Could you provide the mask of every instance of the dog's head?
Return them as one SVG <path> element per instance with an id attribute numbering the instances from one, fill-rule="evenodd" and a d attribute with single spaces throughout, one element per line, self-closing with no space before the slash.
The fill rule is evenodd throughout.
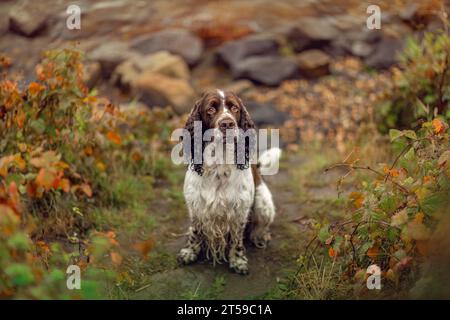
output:
<path id="1" fill-rule="evenodd" d="M 202 123 L 202 136 L 207 130 L 212 129 L 221 133 L 224 138 L 231 132 L 236 135 L 248 132 L 249 129 L 255 129 L 254 124 L 249 114 L 241 100 L 234 93 L 222 91 L 218 89 L 205 92 L 199 100 L 195 104 L 186 123 L 185 128 L 189 131 L 191 140 L 190 146 L 191 150 L 190 154 L 192 163 L 195 151 L 196 146 L 194 142 L 194 124 L 196 120 Z M 237 167 L 242 170 L 248 168 L 250 153 L 250 142 L 244 140 L 245 154 L 245 163 L 238 163 Z M 203 171 L 203 164 L 193 163 L 192 167 L 200 176 Z M 203 155 L 204 146 L 203 142 L 200 147 Z"/>

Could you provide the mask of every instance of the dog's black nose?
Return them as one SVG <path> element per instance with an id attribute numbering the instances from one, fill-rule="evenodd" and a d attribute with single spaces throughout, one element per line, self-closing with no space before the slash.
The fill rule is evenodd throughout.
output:
<path id="1" fill-rule="evenodd" d="M 233 129 L 235 126 L 235 122 L 231 119 L 224 119 L 219 122 L 219 128 L 224 131 L 225 130 L 229 129 Z"/>

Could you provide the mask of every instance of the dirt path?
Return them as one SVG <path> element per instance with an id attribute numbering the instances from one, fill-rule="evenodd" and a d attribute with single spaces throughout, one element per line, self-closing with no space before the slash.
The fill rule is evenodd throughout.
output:
<path id="1" fill-rule="evenodd" d="M 296 260 L 310 240 L 315 219 L 329 211 L 331 199 L 337 196 L 333 182 L 337 180 L 335 175 L 323 177 L 323 166 L 328 162 L 327 153 L 318 150 L 311 154 L 303 153 L 283 159 L 278 175 L 266 177 L 267 182 L 274 195 L 277 211 L 277 216 L 272 229 L 272 240 L 268 248 L 263 250 L 248 246 L 247 252 L 249 260 L 250 274 L 244 277 L 230 272 L 226 264 L 213 266 L 209 261 L 202 261 L 190 266 L 178 267 L 174 262 L 175 256 L 184 243 L 185 238 L 178 235 L 184 232 L 188 223 L 185 209 L 180 208 L 180 212 L 171 214 L 159 219 L 157 235 L 159 239 L 154 250 L 160 253 L 156 259 L 164 257 L 171 261 L 159 271 L 146 278 L 129 294 L 128 298 L 137 299 L 175 299 L 179 298 L 196 299 L 232 299 L 277 298 L 277 282 L 284 280 L 288 272 L 295 267 Z M 169 209 L 163 210 L 167 213 Z"/>

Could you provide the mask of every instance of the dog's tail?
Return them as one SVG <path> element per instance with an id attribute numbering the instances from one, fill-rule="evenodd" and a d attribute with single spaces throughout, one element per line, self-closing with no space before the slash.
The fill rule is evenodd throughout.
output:
<path id="1" fill-rule="evenodd" d="M 259 156 L 257 165 L 262 175 L 271 175 L 277 173 L 279 165 L 279 159 L 281 158 L 282 150 L 279 148 L 272 148 L 265 151 Z"/>

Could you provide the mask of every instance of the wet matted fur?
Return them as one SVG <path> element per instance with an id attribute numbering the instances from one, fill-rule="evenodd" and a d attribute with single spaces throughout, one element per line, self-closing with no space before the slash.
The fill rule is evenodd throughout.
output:
<path id="1" fill-rule="evenodd" d="M 183 191 L 191 222 L 188 233 L 188 240 L 186 246 L 180 250 L 178 257 L 179 261 L 184 264 L 192 263 L 197 260 L 201 252 L 215 263 L 228 262 L 231 269 L 241 274 L 248 274 L 248 261 L 245 255 L 244 238 L 245 230 L 249 231 L 249 238 L 258 248 L 264 248 L 270 238 L 269 227 L 275 217 L 275 209 L 270 191 L 260 175 L 257 165 L 249 163 L 250 151 L 245 150 L 245 164 L 225 164 L 213 159 L 203 159 L 202 163 L 189 166 L 186 173 Z M 185 127 L 193 134 L 194 121 L 201 121 L 203 132 L 209 129 L 220 130 L 224 128 L 241 129 L 245 131 L 254 127 L 253 122 L 241 100 L 234 94 L 217 90 L 205 93 L 195 105 Z M 274 162 L 279 160 L 271 158 L 279 157 L 279 152 L 268 152 L 266 156 L 260 158 Z M 209 145 L 201 145 L 202 153 Z M 213 141 L 208 144 L 218 144 L 223 142 Z M 193 142 L 191 149 L 194 150 Z"/>

